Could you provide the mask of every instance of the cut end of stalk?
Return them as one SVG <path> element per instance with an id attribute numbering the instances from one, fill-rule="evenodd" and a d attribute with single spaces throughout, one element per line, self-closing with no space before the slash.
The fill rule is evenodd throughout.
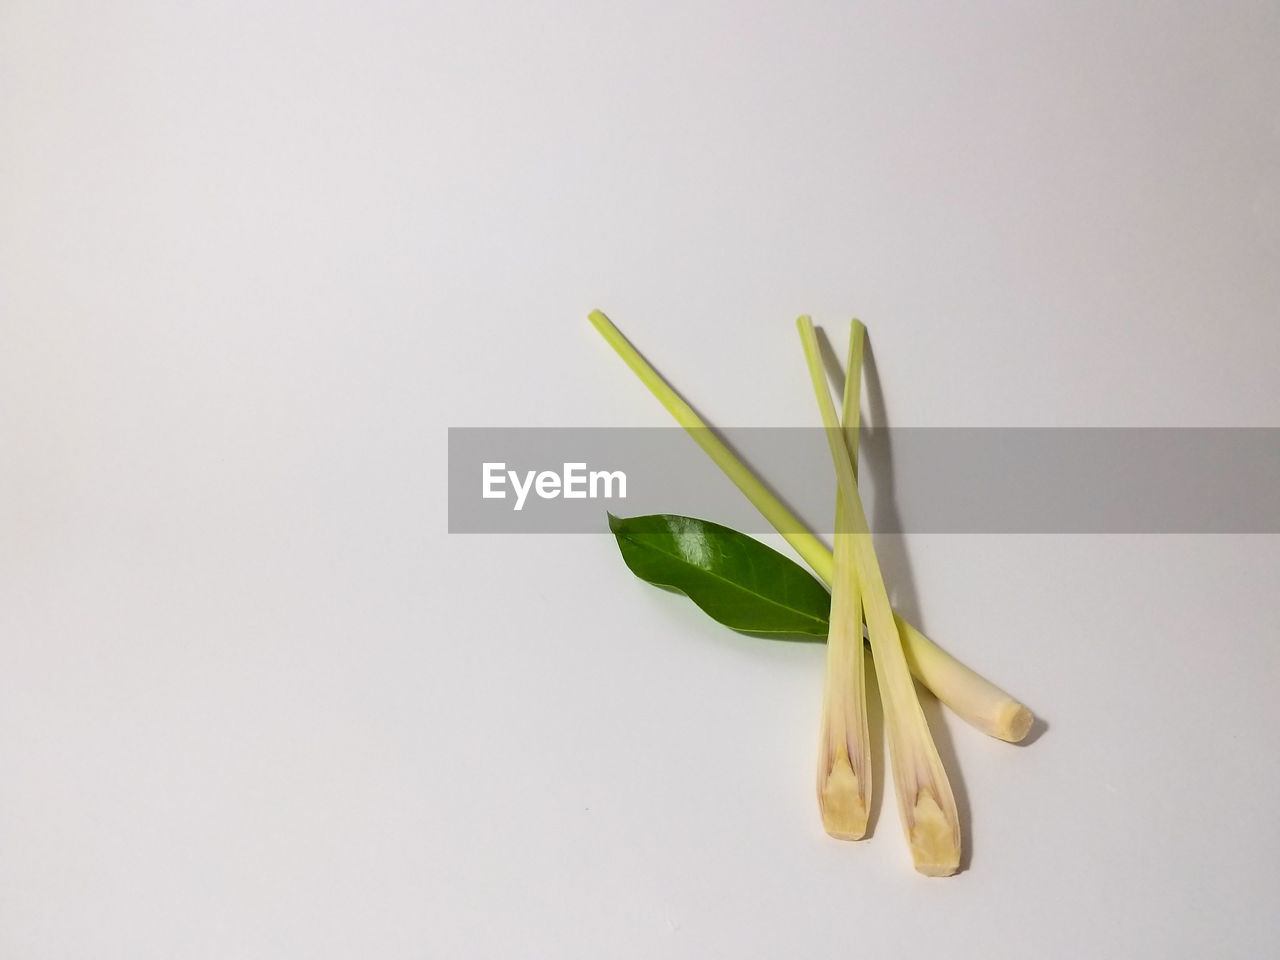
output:
<path id="1" fill-rule="evenodd" d="M 997 734 L 1001 739 L 1014 743 L 1022 741 L 1030 731 L 1035 719 L 1031 711 L 1021 703 L 1010 700 L 1002 710 L 998 721 Z"/>
<path id="2" fill-rule="evenodd" d="M 1001 704 L 988 715 L 989 723 L 983 724 L 984 730 L 992 735 L 1012 744 L 1024 739 L 1032 731 L 1032 727 L 1036 720 L 1036 715 L 1015 700 L 1010 699 Z"/>
<path id="3" fill-rule="evenodd" d="M 943 877 L 952 875 L 959 869 L 960 845 L 951 825 L 931 792 L 923 788 L 919 793 L 914 807 L 909 839 L 915 870 L 927 876 Z"/>
<path id="4" fill-rule="evenodd" d="M 833 838 L 844 840 L 860 840 L 867 834 L 868 812 L 861 785 L 847 755 L 841 754 L 837 759 L 819 793 L 819 803 L 824 829 Z"/>

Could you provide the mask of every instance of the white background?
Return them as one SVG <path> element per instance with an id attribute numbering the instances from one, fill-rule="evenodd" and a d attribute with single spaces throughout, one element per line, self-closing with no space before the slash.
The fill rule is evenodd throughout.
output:
<path id="1" fill-rule="evenodd" d="M 1032 745 L 1009 747 L 930 707 L 965 812 L 970 863 L 957 878 L 931 882 L 912 873 L 890 796 L 869 842 L 843 845 L 822 835 L 812 793 L 823 650 L 741 638 L 628 575 L 608 537 L 450 537 L 444 514 L 447 426 L 665 425 L 666 417 L 585 322 L 589 308 L 603 307 L 714 422 L 733 427 L 817 424 L 792 319 L 807 310 L 841 343 L 849 315 L 865 319 L 891 425 L 1280 425 L 1280 9 L 1273 3 L 161 3 L 8 2 L 0 7 L 0 955 L 6 958 L 975 957 L 1258 957 L 1280 937 L 1277 537 L 915 537 L 883 547 L 891 586 L 938 641 L 1024 699 L 1048 724 Z"/>

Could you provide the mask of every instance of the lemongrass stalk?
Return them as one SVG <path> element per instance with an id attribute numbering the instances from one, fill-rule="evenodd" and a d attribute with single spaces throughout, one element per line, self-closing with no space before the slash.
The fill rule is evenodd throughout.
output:
<path id="1" fill-rule="evenodd" d="M 851 527 L 845 534 L 852 543 L 855 574 L 861 589 L 871 648 L 876 667 L 899 811 L 916 870 L 930 876 L 949 876 L 959 868 L 961 841 L 958 816 L 952 791 L 917 696 L 894 619 L 857 488 L 848 447 L 826 383 L 812 321 L 803 315 L 798 326 Z M 836 575 L 849 575 L 842 566 L 839 546 L 836 558 Z"/>
<path id="2" fill-rule="evenodd" d="M 872 785 L 870 745 L 865 694 L 865 655 L 862 634 L 862 603 L 855 568 L 852 527 L 842 493 L 838 489 L 836 500 L 834 579 L 832 585 L 817 778 L 819 808 L 826 833 L 838 839 L 856 840 L 865 836 Z M 860 412 L 859 408 L 863 329 L 856 319 L 851 329 L 843 410 L 843 427 L 856 449 Z"/>
<path id="3" fill-rule="evenodd" d="M 589 314 L 592 324 L 657 399 L 821 579 L 829 585 L 833 581 L 834 563 L 833 553 L 751 472 L 646 360 L 604 314 L 597 310 Z M 943 650 L 915 627 L 895 613 L 910 668 L 917 678 L 942 701 L 973 726 L 992 736 L 1011 742 L 1023 740 L 1033 723 L 1033 715 L 1024 705 Z"/>

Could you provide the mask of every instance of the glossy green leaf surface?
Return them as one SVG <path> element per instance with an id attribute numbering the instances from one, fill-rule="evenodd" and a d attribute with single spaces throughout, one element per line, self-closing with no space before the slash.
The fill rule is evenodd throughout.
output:
<path id="1" fill-rule="evenodd" d="M 830 596 L 823 584 L 796 563 L 754 538 L 712 522 L 678 515 L 661 514 L 627 518 L 609 517 L 610 528 L 616 538 L 624 560 L 633 573 L 650 583 L 679 590 L 715 620 L 734 629 L 749 633 L 780 634 L 820 640 L 827 636 Z"/>

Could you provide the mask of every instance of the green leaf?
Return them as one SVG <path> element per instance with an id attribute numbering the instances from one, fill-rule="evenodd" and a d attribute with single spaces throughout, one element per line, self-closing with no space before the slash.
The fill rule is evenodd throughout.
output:
<path id="1" fill-rule="evenodd" d="M 621 518 L 609 514 L 609 523 L 628 568 L 644 581 L 683 592 L 706 613 L 722 624 L 747 633 L 792 635 L 812 639 L 826 639 L 831 598 L 822 583 L 790 559 L 753 538 L 726 527 L 700 519 L 666 514 Z"/>

